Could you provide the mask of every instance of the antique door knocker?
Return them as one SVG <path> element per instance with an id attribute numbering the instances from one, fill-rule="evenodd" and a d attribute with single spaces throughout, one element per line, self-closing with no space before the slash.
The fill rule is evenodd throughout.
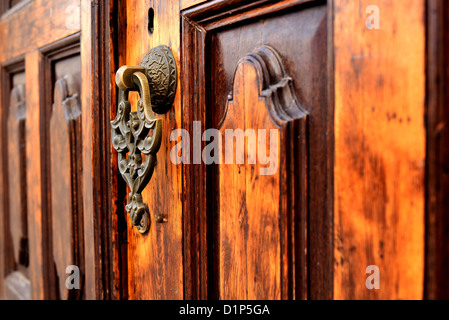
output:
<path id="1" fill-rule="evenodd" d="M 150 219 L 148 208 L 143 202 L 141 193 L 151 179 L 156 163 L 156 155 L 160 147 L 162 139 L 162 119 L 156 118 L 154 112 L 161 114 L 166 113 L 172 106 L 176 91 L 177 73 L 175 60 L 169 48 L 165 46 L 158 46 L 148 52 L 141 62 L 139 66 L 123 66 L 116 72 L 116 83 L 119 89 L 117 114 L 115 120 L 111 121 L 112 129 L 112 143 L 118 154 L 118 167 L 120 172 L 130 189 L 128 201 L 126 209 L 130 216 L 132 222 L 141 234 L 149 231 Z M 129 101 L 129 91 L 138 91 L 141 99 L 137 102 L 137 111 L 131 113 L 131 105 Z M 166 221 L 157 213 L 155 221 L 160 222 Z"/>

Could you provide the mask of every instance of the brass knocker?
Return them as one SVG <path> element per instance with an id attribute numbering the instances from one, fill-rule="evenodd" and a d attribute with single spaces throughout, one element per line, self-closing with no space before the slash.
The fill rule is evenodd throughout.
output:
<path id="1" fill-rule="evenodd" d="M 153 112 L 164 114 L 172 107 L 176 91 L 177 74 L 175 61 L 170 49 L 164 46 L 160 46 L 153 49 L 144 57 L 139 66 L 122 66 L 116 73 L 116 83 L 119 89 L 117 116 L 111 123 L 112 127 L 112 143 L 118 154 L 118 167 L 121 174 L 130 189 L 128 201 L 126 209 L 130 216 L 132 222 L 141 234 L 149 231 L 150 221 L 149 209 L 143 202 L 141 193 L 151 179 L 156 163 L 156 155 L 159 150 L 162 139 L 162 119 L 157 118 Z M 129 91 L 139 91 L 141 99 L 137 102 L 137 112 L 131 112 L 131 105 L 129 101 Z M 167 220 L 161 218 L 161 214 L 155 214 L 156 222 L 162 222 Z M 152 131 L 152 135 L 148 134 Z"/>

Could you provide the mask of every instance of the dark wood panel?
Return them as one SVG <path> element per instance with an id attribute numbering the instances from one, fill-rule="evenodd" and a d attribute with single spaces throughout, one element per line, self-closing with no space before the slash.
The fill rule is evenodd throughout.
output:
<path id="1" fill-rule="evenodd" d="M 0 156 L 0 217 L 0 231 L 5 235 L 5 222 L 6 202 L 4 195 L 7 189 L 6 183 L 4 163 L 4 156 Z M 0 247 L 2 250 L 3 254 L 0 258 L 0 299 L 5 296 L 4 283 L 5 268 L 6 256 L 7 254 L 5 248 L 5 236 L 1 236 L 0 239 Z M 6 133 L 3 124 L 5 120 L 6 113 L 4 111 L 5 108 L 2 108 L 3 112 L 0 112 L 0 123 L 2 124 L 0 130 L 0 142 L 3 147 L 5 133 Z M 3 107 L 5 101 L 4 97 L 6 93 L 4 91 L 0 83 L 0 102 Z M 1 83 L 4 83 L 5 75 L 4 69 L 2 67 L 0 70 L 0 79 Z"/>
<path id="2" fill-rule="evenodd" d="M 2 143 L 6 146 L 3 157 L 5 165 L 4 170 L 6 196 L 3 203 L 4 209 L 1 219 L 3 220 L 4 232 L 2 232 L 2 252 L 6 253 L 2 257 L 4 269 L 2 276 L 5 282 L 5 295 L 10 299 L 30 299 L 29 261 L 27 194 L 26 180 L 25 123 L 26 117 L 25 113 L 26 101 L 24 62 L 20 57 L 17 62 L 12 62 L 3 67 L 2 78 L 2 92 L 8 101 L 2 101 L 5 107 L 3 112 L 6 122 L 2 125 L 5 139 Z"/>
<path id="3" fill-rule="evenodd" d="M 219 218 L 219 269 L 220 299 L 259 299 L 270 300 L 300 298 L 306 298 L 305 252 L 306 246 L 306 201 L 307 140 L 306 125 L 307 113 L 296 99 L 293 90 L 293 80 L 286 74 L 279 56 L 273 48 L 264 46 L 256 49 L 250 54 L 239 61 L 234 75 L 232 91 L 229 95 L 225 115 L 220 130 L 223 141 L 223 165 L 219 165 L 218 184 Z M 243 141 L 237 136 L 234 149 L 234 139 L 230 134 L 239 129 L 249 133 L 248 141 L 243 150 Z M 269 155 L 268 164 L 261 164 L 261 157 Z M 231 151 L 235 151 L 235 160 L 227 158 Z"/>
<path id="4" fill-rule="evenodd" d="M 5 13 L 12 14 L 14 10 L 18 10 L 32 1 L 33 0 L 1 0 L 0 3 L 0 15 Z M 8 11 L 8 10 L 12 10 L 9 12 Z"/>
<path id="5" fill-rule="evenodd" d="M 427 5 L 427 98 L 426 123 L 427 127 L 426 186 L 426 234 L 425 295 L 425 299 L 449 299 L 449 273 L 447 269 L 449 262 L 449 217 L 448 213 L 449 203 L 449 114 L 448 106 L 449 102 L 449 28 L 447 22 L 449 18 L 449 2 L 442 0 L 428 0 Z"/>
<path id="6" fill-rule="evenodd" d="M 10 94 L 10 103 L 9 114 L 7 119 L 8 163 L 9 186 L 8 190 L 9 196 L 9 210 L 10 230 L 15 263 L 26 266 L 28 265 L 28 242 L 27 219 L 27 209 L 26 205 L 27 201 L 26 174 L 26 168 L 25 161 L 26 157 L 25 124 L 25 115 L 26 103 L 24 77 L 21 77 L 22 84 L 15 84 Z"/>
<path id="7" fill-rule="evenodd" d="M 212 240 L 208 228 L 213 220 L 211 214 L 207 215 L 206 188 L 206 166 L 202 164 L 192 165 L 183 165 L 183 196 L 184 200 L 182 204 L 183 218 L 183 233 L 184 287 L 184 299 L 205 299 L 216 294 L 213 289 L 213 285 L 208 284 L 209 278 L 213 280 L 213 271 L 209 270 L 209 260 L 211 256 L 208 252 L 207 243 Z M 183 71 L 182 78 L 182 120 L 181 127 L 192 133 L 193 129 L 193 121 L 201 121 L 202 125 L 206 123 L 205 92 L 205 62 L 204 57 L 205 33 L 196 28 L 189 20 L 183 17 L 182 24 L 182 60 L 181 67 Z M 193 150 L 185 144 L 182 150 Z M 205 145 L 202 141 L 201 150 Z"/>
<path id="8" fill-rule="evenodd" d="M 193 120 L 201 121 L 204 129 L 217 127 L 224 115 L 228 95 L 232 90 L 234 73 L 239 60 L 258 46 L 268 45 L 278 50 L 287 73 L 293 80 L 295 93 L 299 101 L 310 114 L 307 131 L 310 147 L 307 151 L 308 212 L 312 212 L 307 219 L 307 263 L 303 250 L 296 258 L 296 265 L 292 268 L 290 255 L 282 277 L 285 290 L 283 298 L 331 299 L 333 291 L 333 237 L 332 226 L 333 110 L 331 99 L 332 77 L 327 76 L 331 68 L 332 55 L 328 51 L 328 29 L 329 9 L 324 1 L 281 1 L 274 3 L 267 1 L 257 1 L 245 6 L 237 1 L 220 2 L 212 1 L 183 12 L 182 36 L 183 40 L 183 128 L 192 133 Z M 219 218 L 220 203 L 216 200 L 217 192 L 213 192 L 217 172 L 203 165 L 184 165 L 184 190 L 187 201 L 184 205 L 185 239 L 186 297 L 219 297 L 218 290 L 220 285 L 219 260 L 215 253 L 221 249 L 214 236 L 219 233 Z M 301 173 L 297 172 L 292 176 L 299 184 Z M 288 239 L 285 244 L 291 247 L 292 240 Z M 291 199 L 284 203 L 288 206 L 293 204 Z M 287 207 L 287 217 L 292 211 Z M 296 234 L 300 238 L 302 234 L 299 230 Z M 299 287 L 293 289 L 296 280 Z M 301 189 L 299 185 L 294 190 Z"/>
<path id="9" fill-rule="evenodd" d="M 116 299 L 120 297 L 124 288 L 120 281 L 126 281 L 126 277 L 121 277 L 119 266 L 126 257 L 121 249 L 127 245 L 126 238 L 122 238 L 126 225 L 120 212 L 123 208 L 118 197 L 116 162 L 110 138 L 110 121 L 115 114 L 115 75 L 116 65 L 119 54 L 117 46 L 117 38 L 124 35 L 123 29 L 118 29 L 117 21 L 118 17 L 126 19 L 123 1 L 113 1 L 105 0 L 97 3 L 93 6 L 91 0 L 81 0 L 81 50 L 82 80 L 81 97 L 83 138 L 82 136 L 83 198 L 84 233 L 85 242 L 92 245 L 85 245 L 85 260 L 86 264 L 85 283 L 86 299 Z"/>
<path id="10" fill-rule="evenodd" d="M 67 290 L 66 285 L 66 267 L 74 265 L 81 269 L 81 274 L 84 274 L 82 197 L 81 182 L 81 139 L 82 135 L 81 128 L 81 109 L 79 98 L 81 80 L 80 65 L 80 55 L 75 56 L 54 62 L 53 71 L 55 77 L 53 107 L 51 112 L 49 126 L 49 141 L 50 165 L 48 166 L 50 174 L 50 203 L 52 227 L 53 251 L 53 258 L 59 284 L 59 298 L 64 299 L 72 299 L 81 297 L 81 290 Z"/>
<path id="11" fill-rule="evenodd" d="M 80 103 L 81 81 L 80 38 L 78 34 L 49 45 L 41 49 L 42 61 L 41 66 L 42 88 L 42 103 L 40 111 L 39 133 L 42 140 L 41 147 L 41 178 L 42 234 L 45 239 L 42 243 L 42 261 L 44 273 L 44 293 L 47 299 L 70 299 L 81 298 L 83 290 L 67 290 L 65 283 L 68 276 L 65 269 L 72 264 L 78 266 L 81 272 L 81 284 L 85 275 L 84 261 L 83 226 L 81 176 L 81 163 L 82 159 L 81 150 L 81 107 Z"/>

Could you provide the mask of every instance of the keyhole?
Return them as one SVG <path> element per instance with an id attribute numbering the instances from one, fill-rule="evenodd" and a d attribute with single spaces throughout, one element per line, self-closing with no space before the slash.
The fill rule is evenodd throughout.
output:
<path id="1" fill-rule="evenodd" d="M 154 30 L 154 9 L 152 8 L 151 7 L 148 11 L 148 29 L 149 35 L 152 35 Z"/>

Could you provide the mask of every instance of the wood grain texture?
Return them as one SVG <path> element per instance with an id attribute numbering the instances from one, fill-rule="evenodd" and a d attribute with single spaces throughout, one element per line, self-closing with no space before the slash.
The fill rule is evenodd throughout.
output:
<path id="1" fill-rule="evenodd" d="M 118 170 L 118 163 L 117 154 L 111 142 L 111 174 L 113 187 L 112 198 L 114 204 L 112 208 L 116 218 L 116 225 L 118 245 L 118 254 L 117 259 L 119 270 L 117 274 L 119 278 L 119 298 L 124 300 L 128 298 L 128 244 L 127 240 L 128 230 L 128 224 L 126 218 L 126 204 L 127 186 L 123 182 Z M 119 31 L 126 23 L 127 19 L 126 12 L 126 1 L 119 1 L 116 7 L 112 7 L 115 14 L 115 23 L 113 29 L 114 44 L 113 48 L 114 57 L 114 61 L 111 65 L 110 70 L 113 83 L 112 88 L 112 100 L 111 105 L 116 107 L 117 99 L 117 88 L 115 82 L 115 72 L 121 66 L 126 64 L 126 50 L 119 50 L 119 43 L 126 43 L 127 34 Z M 110 108 L 110 119 L 116 119 L 117 108 Z M 116 14 L 121 11 L 124 14 Z"/>
<path id="2" fill-rule="evenodd" d="M 207 1 L 209 0 L 179 0 L 179 6 L 181 10 L 186 9 L 188 8 Z"/>
<path id="3" fill-rule="evenodd" d="M 248 139 L 244 149 L 245 158 L 243 164 L 227 165 L 219 165 L 220 237 L 220 265 L 219 269 L 220 285 L 220 299 L 280 299 L 280 271 L 281 267 L 279 209 L 276 205 L 279 204 L 279 176 L 260 176 L 259 171 L 261 166 L 257 164 L 256 147 L 256 141 Z M 244 132 L 248 129 L 256 130 L 260 128 L 278 130 L 272 123 L 266 111 L 264 98 L 260 100 L 259 83 L 263 79 L 258 79 L 256 71 L 250 64 L 242 62 L 238 67 L 235 75 L 232 101 L 229 101 L 225 120 L 220 131 L 225 142 L 219 142 L 223 147 L 220 151 L 224 160 L 229 146 L 226 136 L 226 130 L 240 129 Z M 236 163 L 239 156 L 237 142 L 231 144 L 236 154 L 232 163 Z M 275 159 L 279 162 L 279 141 L 275 141 Z M 248 163 L 250 157 L 255 161 L 252 165 Z M 258 271 L 254 270 L 254 265 L 258 265 Z M 259 139 L 259 135 L 255 133 L 256 139 Z M 258 114 L 252 118 L 251 114 Z"/>
<path id="4" fill-rule="evenodd" d="M 224 117 L 228 95 L 232 91 L 234 73 L 239 60 L 256 47 L 266 44 L 276 49 L 281 56 L 287 72 L 294 81 L 295 92 L 300 102 L 311 115 L 307 132 L 310 136 L 307 163 L 310 190 L 307 209 L 314 213 L 308 216 L 307 258 L 304 250 L 300 250 L 293 265 L 291 255 L 282 262 L 282 299 L 298 298 L 327 299 L 332 297 L 333 254 L 332 239 L 332 200 L 330 192 L 332 188 L 332 164 L 333 110 L 329 98 L 330 78 L 327 78 L 328 66 L 327 29 L 327 8 L 322 1 L 281 1 L 274 3 L 267 1 L 257 1 L 247 5 L 240 1 L 213 1 L 183 11 L 182 34 L 183 60 L 182 67 L 184 72 L 182 86 L 183 108 L 183 126 L 188 132 L 192 132 L 192 121 L 201 121 L 203 128 L 216 128 Z M 220 232 L 219 217 L 220 203 L 216 186 L 217 172 L 203 164 L 195 165 L 184 165 L 184 193 L 187 200 L 184 204 L 184 250 L 186 274 L 186 296 L 203 299 L 207 297 L 220 298 L 220 288 L 225 289 L 225 285 L 220 285 Z M 300 247 L 302 233 L 300 228 L 291 234 L 285 229 L 280 232 L 282 243 L 287 247 L 293 243 L 292 234 L 296 236 Z M 293 173 L 286 175 L 298 184 L 295 190 L 300 190 L 301 173 L 290 169 Z M 282 195 L 282 203 L 286 205 L 286 217 L 290 214 L 288 205 L 293 205 L 293 200 L 284 198 L 287 192 Z M 235 215 L 231 208 L 226 214 Z M 283 154 L 283 162 L 290 156 Z"/>
<path id="5" fill-rule="evenodd" d="M 54 96 L 52 109 L 49 122 L 50 182 L 52 234 L 53 244 L 53 258 L 59 282 L 59 295 L 61 299 L 71 299 L 80 298 L 82 291 L 76 290 L 66 290 L 66 267 L 73 265 L 77 266 L 84 275 L 84 258 L 83 251 L 84 247 L 82 222 L 83 224 L 82 208 L 81 171 L 81 119 L 81 107 L 79 101 L 79 95 L 81 82 L 80 67 L 80 55 L 57 62 L 54 67 L 54 74 L 57 79 L 54 85 Z M 80 286 L 82 282 L 80 278 Z"/>
<path id="6" fill-rule="evenodd" d="M 28 217 L 30 240 L 35 242 L 30 245 L 30 274 L 34 299 L 56 298 L 51 242 L 50 198 L 49 167 L 50 155 L 48 142 L 49 114 L 46 110 L 48 93 L 44 85 L 52 76 L 47 59 L 51 52 L 71 43 L 71 36 L 77 37 L 83 27 L 81 43 L 82 85 L 80 96 L 82 113 L 81 120 L 83 129 L 83 146 L 81 158 L 83 162 L 83 202 L 82 206 L 85 214 L 84 236 L 88 244 L 86 252 L 85 292 L 88 299 L 116 297 L 120 289 L 116 286 L 118 282 L 117 233 L 113 232 L 116 217 L 110 214 L 110 208 L 114 203 L 112 199 L 111 176 L 114 172 L 111 168 L 110 153 L 109 124 L 112 84 L 110 67 L 113 62 L 113 46 L 110 26 L 114 25 L 113 4 L 108 1 L 93 1 L 88 0 L 68 1 L 29 1 L 25 0 L 14 6 L 0 18 L 0 62 L 3 66 L 11 63 L 19 58 L 26 59 L 29 68 L 26 72 L 27 92 L 31 100 L 27 105 L 27 112 L 30 116 L 30 123 L 26 123 L 26 168 L 32 171 L 27 172 L 28 210 L 33 215 Z"/>
<path id="7" fill-rule="evenodd" d="M 5 221 L 6 203 L 4 195 L 7 189 L 6 182 L 6 174 L 4 170 L 4 157 L 0 157 L 0 229 L 5 235 Z M 0 258 L 0 277 L 0 299 L 3 300 L 5 296 L 4 276 L 3 276 L 6 272 L 5 259 L 6 261 L 5 254 L 6 256 L 5 244 L 6 240 L 4 236 L 0 236 L 0 247 L 2 251 Z M 3 69 L 0 69 L 0 102 L 3 106 L 5 102 L 4 98 L 5 94 L 3 89 L 4 83 L 4 73 Z M 2 129 L 6 127 L 2 125 L 2 128 L 0 128 L 0 141 L 3 145 L 4 138 L 6 134 L 4 129 Z M 0 113 L 0 123 L 3 124 L 6 117 L 6 113 L 4 111 Z"/>
<path id="8" fill-rule="evenodd" d="M 440 0 L 429 0 L 427 4 L 427 119 L 427 158 L 426 165 L 427 169 L 426 198 L 426 250 L 425 299 L 449 299 L 449 274 L 446 269 L 449 264 L 449 217 L 447 213 L 449 205 L 449 125 L 449 113 L 448 109 L 449 93 L 447 89 L 449 85 L 449 28 L 447 23 L 449 16 L 449 2 Z"/>
<path id="9" fill-rule="evenodd" d="M 212 277 L 209 267 L 210 252 L 208 252 L 208 229 L 213 215 L 207 214 L 206 183 L 206 166 L 202 163 L 197 165 L 185 164 L 183 170 L 183 239 L 185 299 L 205 299 L 211 296 L 211 286 L 209 282 Z M 203 124 L 206 123 L 205 93 L 205 77 L 199 76 L 205 72 L 204 50 L 205 42 L 204 30 L 188 20 L 183 15 L 182 24 L 182 72 L 182 118 L 181 127 L 193 135 L 193 121 L 199 121 Z M 193 145 L 188 146 L 184 143 L 183 148 L 193 156 Z M 201 142 L 201 151 L 205 144 Z"/>
<path id="10" fill-rule="evenodd" d="M 126 237 L 122 237 L 126 232 L 126 221 L 123 215 L 115 214 L 120 206 L 123 209 L 118 198 L 119 193 L 117 181 L 119 177 L 116 175 L 117 160 L 113 153 L 114 148 L 110 143 L 110 150 L 105 150 L 104 157 L 104 161 L 108 163 L 106 166 L 102 163 L 96 163 L 101 168 L 105 167 L 104 175 L 102 180 L 104 188 L 108 192 L 104 192 L 105 200 L 111 206 L 103 206 L 102 208 L 108 222 L 106 236 L 103 241 L 107 245 L 106 256 L 103 260 L 107 260 L 108 264 L 106 267 L 108 278 L 105 286 L 106 296 L 112 299 L 122 299 L 127 296 L 127 284 L 126 286 L 127 277 L 123 275 L 128 272 L 123 261 L 126 261 Z M 104 107 L 116 105 L 116 87 L 114 84 L 116 67 L 119 63 L 118 50 L 119 37 L 118 20 L 117 15 L 125 1 L 114 2 L 106 1 L 99 17 L 99 24 L 103 26 L 99 28 L 101 37 L 96 44 L 101 48 L 105 58 L 99 59 L 106 62 L 102 65 L 103 82 L 104 84 L 101 88 L 101 93 L 103 98 L 102 117 L 103 125 L 109 127 L 111 118 L 115 117 L 114 110 Z M 102 142 L 106 144 L 110 141 L 110 131 L 105 129 Z"/>
<path id="11" fill-rule="evenodd" d="M 50 165 L 51 187 L 50 192 L 51 198 L 52 226 L 53 252 L 53 259 L 58 279 L 57 289 L 61 298 L 67 300 L 72 291 L 68 291 L 65 285 L 65 272 L 66 266 L 79 264 L 75 261 L 74 247 L 77 246 L 73 232 L 75 228 L 74 224 L 77 213 L 77 199 L 72 199 L 73 196 L 77 197 L 77 188 L 73 188 L 72 176 L 73 158 L 73 152 L 77 149 L 72 147 L 73 139 L 80 133 L 76 131 L 76 122 L 80 115 L 81 110 L 74 110 L 80 106 L 73 105 L 73 112 L 66 102 L 64 107 L 64 102 L 69 96 L 66 81 L 59 78 L 55 84 L 54 95 L 54 103 L 49 125 L 50 146 Z M 78 173 L 74 173 L 75 178 Z"/>
<path id="12" fill-rule="evenodd" d="M 24 83 L 15 86 L 11 91 L 10 97 L 9 114 L 7 121 L 8 160 L 9 188 L 9 214 L 10 230 L 15 263 L 23 265 L 28 265 L 28 244 L 26 196 L 27 195 L 26 184 L 26 169 L 25 162 L 26 156 L 25 148 L 26 144 L 25 137 L 25 110 L 26 106 L 25 87 Z"/>
<path id="13" fill-rule="evenodd" d="M 1 114 L 2 122 L 2 143 L 5 147 L 5 151 L 2 156 L 2 186 L 5 192 L 2 204 L 1 216 L 2 234 L 1 238 L 2 266 L 2 278 L 5 287 L 1 288 L 3 297 L 13 299 L 26 297 L 30 295 L 30 285 L 21 286 L 17 279 L 27 279 L 28 275 L 28 234 L 26 217 L 27 209 L 22 200 L 26 202 L 25 127 L 25 106 L 26 108 L 24 61 L 22 56 L 3 65 L 1 72 L 1 90 L 2 98 L 1 102 L 4 107 Z M 13 272 L 20 275 L 19 277 L 13 276 Z"/>
<path id="14" fill-rule="evenodd" d="M 25 53 L 32 51 L 35 48 L 41 47 L 75 33 L 79 31 L 79 26 L 69 24 L 73 12 L 67 9 L 72 6 L 79 7 L 79 1 L 65 0 L 62 1 L 58 0 L 36 0 L 31 3 L 7 18 L 0 21 L 0 39 L 2 39 L 2 45 L 0 45 L 0 61 L 3 62 Z"/>
<path id="15" fill-rule="evenodd" d="M 70 263 L 61 248 L 74 258 L 84 245 L 84 266 L 83 299 L 210 299 L 217 298 L 328 299 L 435 299 L 448 297 L 448 183 L 447 124 L 449 35 L 447 25 L 449 5 L 443 0 L 390 1 L 386 0 L 255 0 L 150 0 L 146 1 L 78 0 L 1 1 L 0 38 L 1 89 L 0 138 L 3 149 L 16 150 L 15 140 L 24 141 L 24 150 L 6 152 L 0 159 L 0 291 L 30 280 L 32 299 L 58 298 L 57 285 L 65 298 L 65 266 Z M 116 114 L 114 73 L 122 64 L 137 65 L 149 49 L 161 44 L 171 47 L 178 67 L 179 83 L 174 107 L 164 116 L 163 140 L 153 178 L 143 194 L 151 215 L 150 233 L 142 236 L 132 226 L 124 207 L 128 191 L 117 171 L 116 154 L 110 143 L 110 121 Z M 221 129 L 280 128 L 279 172 L 273 176 L 256 175 L 260 165 L 173 165 L 170 160 L 170 131 L 181 128 L 193 133 L 193 121 L 201 121 L 203 130 L 222 125 Z M 253 64 L 239 60 L 260 45 L 269 45 L 277 50 L 293 83 L 297 99 L 309 114 L 278 124 L 267 110 L 268 100 L 257 90 L 262 82 Z M 54 82 L 64 76 L 52 69 L 63 56 L 47 60 L 55 51 L 72 46 L 74 37 L 80 42 L 80 109 L 74 135 L 63 113 L 50 115 Z M 26 120 L 19 131 L 13 114 L 5 111 L 14 82 L 10 75 L 25 71 Z M 24 200 L 28 214 L 29 268 L 19 264 L 20 222 L 14 212 L 22 211 Z M 380 266 L 380 290 L 367 291 L 365 268 L 372 264 Z M 381 30 L 367 30 L 365 8 L 376 4 L 380 10 Z M 148 34 L 148 8 L 154 8 L 154 33 Z M 78 211 L 78 236 L 73 235 L 73 212 Z M 157 225 L 153 215 L 162 214 L 168 221 Z M 70 97 L 59 90 L 56 105 Z M 22 164 L 7 155 L 24 153 Z M 18 61 L 25 61 L 21 68 L 9 68 Z M 82 8 L 78 18 L 70 8 Z M 336 134 L 334 142 L 334 101 Z M 131 101 L 134 106 L 138 98 L 135 94 Z"/>
<path id="16" fill-rule="evenodd" d="M 28 5 L 29 5 L 32 0 L 1 0 L 0 3 L 0 15 L 1 13 L 3 19 L 5 19 L 9 16 L 20 10 L 24 7 Z"/>
<path id="17" fill-rule="evenodd" d="M 41 86 L 35 85 L 43 82 L 42 58 L 38 50 L 36 50 L 26 56 L 25 66 L 27 77 L 26 81 L 27 93 L 27 107 L 26 112 L 28 121 L 26 123 L 26 155 L 28 199 L 27 205 L 28 209 L 32 214 L 28 215 L 30 260 L 31 299 L 44 299 L 45 278 L 44 277 L 44 257 L 43 253 L 45 240 L 42 227 L 43 216 L 42 207 L 42 191 L 41 187 L 42 177 L 41 167 L 42 149 L 35 146 L 41 146 L 44 142 L 40 134 L 41 112 L 40 108 L 36 107 L 43 104 L 44 99 Z"/>
<path id="18" fill-rule="evenodd" d="M 272 49 L 263 46 L 252 55 L 243 58 L 239 63 L 234 77 L 233 90 L 230 95 L 224 122 L 220 130 L 223 141 L 219 152 L 226 164 L 219 165 L 219 263 L 220 299 L 262 299 L 275 300 L 305 296 L 305 288 L 301 282 L 295 284 L 295 272 L 300 273 L 299 277 L 306 279 L 304 259 L 305 241 L 306 201 L 307 197 L 305 176 L 307 157 L 305 121 L 307 115 L 290 91 L 290 83 L 286 82 L 288 76 L 279 72 L 284 68 L 275 61 L 260 62 L 264 54 L 271 56 Z M 254 136 L 247 138 L 244 149 L 238 146 L 242 141 L 229 135 L 237 129 L 250 133 L 253 129 Z M 290 114 L 299 119 L 297 128 L 303 128 L 297 131 L 287 124 L 293 120 Z M 269 168 L 261 160 L 265 155 L 270 157 Z M 298 265 L 292 262 L 297 253 L 299 258 Z M 298 176 L 298 184 L 293 184 L 294 173 Z M 233 160 L 226 158 L 231 150 Z M 290 159 L 287 154 L 291 152 L 295 157 Z M 297 211 L 293 209 L 297 201 Z"/>
<path id="19" fill-rule="evenodd" d="M 43 83 L 40 87 L 43 101 L 40 110 L 40 133 L 42 141 L 41 149 L 41 169 L 42 175 L 41 188 L 42 196 L 41 203 L 43 215 L 42 220 L 42 231 L 45 241 L 41 243 L 42 248 L 44 268 L 44 283 L 45 299 L 67 299 L 68 295 L 66 291 L 61 278 L 68 278 L 64 271 L 68 265 L 63 265 L 65 252 L 73 252 L 75 244 L 64 242 L 64 237 L 73 236 L 73 232 L 68 232 L 66 227 L 64 235 L 52 232 L 60 226 L 64 227 L 65 223 L 75 226 L 75 218 L 72 222 L 67 222 L 63 219 L 72 213 L 73 209 L 79 201 L 71 201 L 71 192 L 64 196 L 59 197 L 57 189 L 65 187 L 63 181 L 71 181 L 78 176 L 76 165 L 72 168 L 70 162 L 67 167 L 58 165 L 59 160 L 64 160 L 64 156 L 71 158 L 69 154 L 62 156 L 54 153 L 68 145 L 70 152 L 72 152 L 72 146 L 69 140 L 65 141 L 58 140 L 60 132 L 52 136 L 51 130 L 55 128 L 55 120 L 53 116 L 54 106 L 57 102 L 62 106 L 62 101 L 55 101 L 55 84 L 59 78 L 63 78 L 67 74 L 75 73 L 78 83 L 80 82 L 79 75 L 79 33 L 46 45 L 39 50 L 42 57 L 41 75 Z M 71 206 L 65 208 L 64 200 L 70 202 Z M 58 182 L 55 178 L 58 174 L 62 178 Z M 74 59 L 73 63 L 68 63 L 67 59 Z"/>
<path id="20" fill-rule="evenodd" d="M 128 230 L 127 236 L 128 244 L 127 252 L 128 262 L 128 299 L 182 299 L 184 295 L 183 279 L 182 232 L 182 201 L 181 197 L 182 185 L 181 166 L 176 166 L 170 162 L 170 151 L 172 147 L 170 140 L 170 132 L 180 126 L 181 120 L 179 85 L 175 100 L 174 106 L 167 114 L 160 116 L 163 120 L 163 135 L 162 144 L 157 156 L 157 163 L 151 181 L 142 193 L 143 199 L 148 206 L 152 220 L 148 234 L 142 236 L 132 225 L 127 214 Z M 126 26 L 120 27 L 120 32 L 126 33 L 126 42 L 119 45 L 122 50 L 120 54 L 124 56 L 125 63 L 129 65 L 138 65 L 141 60 L 150 49 L 159 45 L 165 45 L 171 48 L 179 70 L 179 63 L 180 55 L 179 20 L 172 17 L 179 17 L 179 0 L 151 1 L 146 2 L 126 1 L 126 15 Z M 151 6 L 155 10 L 154 33 L 150 36 L 147 29 L 148 11 Z M 157 214 L 161 214 L 169 221 L 160 224 L 156 223 L 153 217 Z M 137 100 L 129 99 L 135 111 Z"/>
<path id="21" fill-rule="evenodd" d="M 335 82 L 335 148 L 336 152 L 335 169 L 335 238 L 334 295 L 336 299 L 419 299 L 423 298 L 424 264 L 424 195 L 425 143 L 424 109 L 425 97 L 425 27 L 424 23 L 425 1 L 359 1 L 335 0 L 334 5 Z M 374 3 L 380 10 L 380 30 L 367 30 L 365 8 Z M 365 268 L 370 265 L 377 265 L 380 269 L 380 290 L 367 290 Z"/>
<path id="22" fill-rule="evenodd" d="M 47 189 L 46 184 L 47 175 L 46 166 L 48 154 L 44 148 L 46 144 L 46 136 L 42 126 L 46 121 L 44 109 L 45 101 L 44 91 L 45 67 L 42 55 L 39 49 L 72 34 L 79 32 L 79 1 L 21 1 L 2 16 L 0 23 L 0 36 L 2 40 L 0 44 L 0 63 L 7 63 L 21 56 L 25 56 L 26 82 L 26 94 L 28 98 L 26 106 L 26 113 L 30 120 L 25 124 L 26 166 L 26 192 L 21 192 L 27 197 L 26 204 L 29 213 L 28 223 L 30 246 L 30 257 L 29 273 L 32 291 L 31 298 L 38 299 L 53 297 L 50 292 L 53 285 L 51 274 L 52 267 L 49 254 L 50 250 L 49 237 Z"/>
<path id="23" fill-rule="evenodd" d="M 94 89 L 99 80 L 95 76 L 99 70 L 95 66 L 96 58 L 94 44 L 91 37 L 94 33 L 95 28 L 92 19 L 95 12 L 90 0 L 81 0 L 81 30 L 91 30 L 81 34 L 81 65 L 82 71 L 81 98 L 82 112 L 81 119 L 83 131 L 82 163 L 83 171 L 83 204 L 84 226 L 84 240 L 92 245 L 85 245 L 85 298 L 91 300 L 100 298 L 102 290 L 98 276 L 101 269 L 99 249 L 100 243 L 95 233 L 98 223 L 96 217 L 96 212 L 94 206 L 94 182 L 96 178 L 93 159 L 95 152 L 94 140 L 96 141 L 94 136 L 95 128 L 93 124 L 94 117 L 96 110 L 95 106 L 99 108 L 99 99 L 96 99 L 98 93 Z"/>
<path id="24" fill-rule="evenodd" d="M 113 165 L 112 147 L 110 141 L 110 120 L 115 98 L 114 91 L 114 57 L 115 43 L 114 37 L 115 17 L 114 1 L 99 1 L 81 0 L 81 73 L 82 82 L 81 87 L 82 130 L 83 204 L 85 252 L 85 299 L 116 299 L 120 294 L 120 272 L 117 272 L 119 264 L 119 243 L 116 211 L 114 209 L 117 204 L 117 198 L 113 196 L 117 191 L 115 181 L 117 167 Z"/>

